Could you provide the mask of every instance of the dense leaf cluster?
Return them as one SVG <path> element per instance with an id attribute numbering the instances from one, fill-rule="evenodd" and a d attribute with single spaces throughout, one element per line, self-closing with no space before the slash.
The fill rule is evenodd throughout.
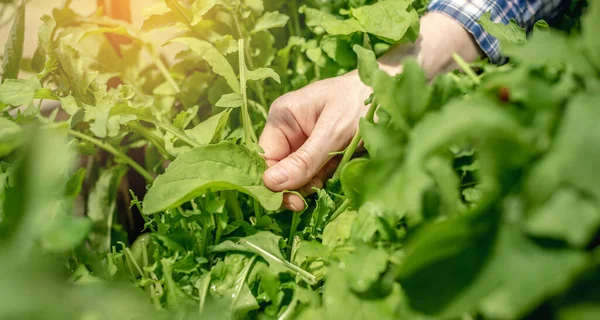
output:
<path id="1" fill-rule="evenodd" d="M 416 40 L 419 17 L 426 3 L 401 0 L 368 0 L 305 1 L 300 7 L 296 0 L 163 0 L 147 9 L 142 29 L 103 16 L 102 9 L 90 16 L 80 16 L 67 5 L 42 18 L 37 51 L 31 60 L 22 59 L 25 5 L 17 13 L 5 49 L 0 97 L 0 269 L 0 319 L 194 319 L 199 316 L 217 319 L 405 319 L 451 318 L 516 319 L 530 316 L 563 319 L 594 319 L 600 316 L 600 254 L 597 248 L 600 214 L 600 81 L 600 2 L 591 2 L 578 29 L 566 34 L 538 21 L 530 36 L 515 24 L 495 25 L 484 14 L 480 23 L 499 40 L 510 63 L 499 67 L 480 60 L 471 66 L 455 56 L 464 73 L 443 74 L 430 81 L 414 60 L 405 60 L 403 74 L 393 77 L 379 69 L 375 59 L 392 45 Z M 280 209 L 284 193 L 267 190 L 261 179 L 266 166 L 256 142 L 271 102 L 282 94 L 323 78 L 339 75 L 358 67 L 361 80 L 373 89 L 368 115 L 360 121 L 358 134 L 343 155 L 341 167 L 325 188 L 307 199 L 307 209 L 296 214 Z M 160 53 L 162 44 L 181 48 L 172 64 Z M 364 141 L 366 155 L 354 155 L 360 141 Z M 165 30 L 175 31 L 168 39 Z"/>

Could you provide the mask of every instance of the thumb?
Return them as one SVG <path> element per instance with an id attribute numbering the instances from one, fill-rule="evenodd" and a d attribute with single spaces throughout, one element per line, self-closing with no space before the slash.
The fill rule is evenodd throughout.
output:
<path id="1" fill-rule="evenodd" d="M 294 190 L 298 189 L 308 183 L 321 169 L 330 159 L 331 140 L 325 132 L 319 133 L 313 131 L 308 140 L 297 150 L 268 169 L 263 176 L 263 180 L 266 186 L 273 191 Z"/>

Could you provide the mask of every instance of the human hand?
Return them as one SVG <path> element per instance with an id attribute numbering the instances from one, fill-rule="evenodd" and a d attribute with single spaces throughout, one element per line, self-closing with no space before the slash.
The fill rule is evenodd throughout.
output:
<path id="1" fill-rule="evenodd" d="M 323 80 L 282 96 L 273 103 L 265 128 L 258 143 L 265 151 L 264 156 L 269 167 L 263 177 L 265 185 L 272 191 L 297 190 L 304 195 L 310 194 L 313 187 L 321 188 L 326 180 L 335 170 L 339 161 L 329 154 L 346 148 L 356 132 L 359 120 L 368 110 L 364 103 L 373 90 L 362 83 L 355 71 L 344 76 Z M 441 72 L 453 70 L 457 67 L 451 53 L 457 53 L 467 61 L 474 61 L 481 53 L 476 41 L 459 22 L 438 12 L 430 12 L 420 19 L 420 36 L 414 44 L 403 44 L 395 46 L 379 60 L 379 68 L 391 75 L 401 73 L 403 59 L 408 56 L 414 56 L 430 78 Z M 293 211 L 301 211 L 304 206 L 303 200 L 295 194 L 285 194 L 284 199 L 284 206 Z"/>
<path id="2" fill-rule="evenodd" d="M 329 155 L 345 149 L 355 135 L 358 125 L 358 121 L 367 111 L 364 101 L 369 97 L 372 89 L 362 84 L 356 72 L 352 72 L 346 75 L 316 82 L 301 89 L 282 96 L 272 104 L 265 128 L 258 143 L 265 151 L 264 156 L 269 167 L 263 177 L 265 185 L 272 191 L 297 190 L 304 195 L 312 194 L 312 188 L 322 188 L 325 182 L 334 172 L 340 160 Z M 304 207 L 304 201 L 296 194 L 285 194 L 284 199 L 284 206 L 293 211 L 301 211 Z"/>

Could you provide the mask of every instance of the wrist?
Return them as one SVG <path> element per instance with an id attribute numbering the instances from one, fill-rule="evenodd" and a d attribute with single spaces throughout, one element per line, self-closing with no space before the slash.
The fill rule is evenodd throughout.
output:
<path id="1" fill-rule="evenodd" d="M 397 45 L 393 47 L 383 56 L 379 60 L 380 68 L 392 76 L 402 72 L 402 64 L 404 59 L 410 56 L 415 57 L 429 78 L 433 78 L 437 74 L 454 70 L 457 66 L 452 58 L 452 53 L 458 53 L 466 62 L 471 62 L 481 55 L 481 50 L 472 36 L 461 24 L 452 18 L 438 12 L 430 12 L 423 16 L 420 21 L 420 30 L 418 39 L 413 43 Z"/>

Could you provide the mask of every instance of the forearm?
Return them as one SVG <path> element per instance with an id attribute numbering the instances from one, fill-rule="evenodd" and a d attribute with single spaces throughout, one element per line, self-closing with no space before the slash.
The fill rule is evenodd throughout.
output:
<path id="1" fill-rule="evenodd" d="M 478 45 L 469 32 L 465 30 L 463 26 L 453 19 L 439 12 L 430 12 L 423 16 L 420 21 L 420 31 L 418 39 L 415 43 L 397 45 L 391 48 L 384 56 L 379 59 L 380 67 L 385 71 L 391 75 L 401 73 L 403 60 L 409 56 L 414 56 L 426 72 L 429 78 L 431 78 L 440 73 L 455 70 L 457 66 L 452 58 L 452 53 L 457 53 L 467 61 L 474 61 L 481 53 Z"/>

